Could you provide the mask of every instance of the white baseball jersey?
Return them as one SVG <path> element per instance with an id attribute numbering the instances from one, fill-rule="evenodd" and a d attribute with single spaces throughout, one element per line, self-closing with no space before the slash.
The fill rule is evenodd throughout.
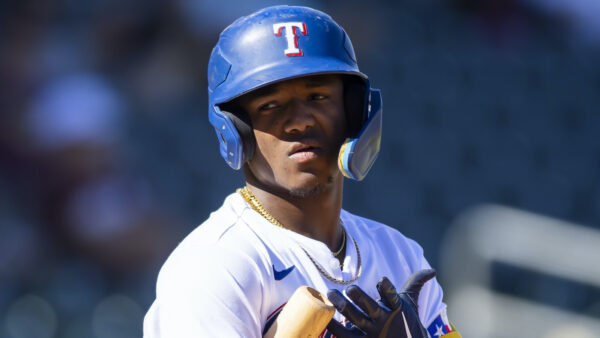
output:
<path id="1" fill-rule="evenodd" d="M 348 236 L 346 255 L 341 269 L 338 261 L 324 243 L 273 225 L 249 206 L 240 194 L 234 193 L 227 197 L 223 205 L 182 241 L 169 257 L 159 273 L 156 297 L 144 320 L 144 338 L 187 337 L 261 337 L 265 329 L 299 286 L 307 285 L 325 294 L 330 289 L 344 290 L 346 286 L 334 283 L 324 278 L 302 249 L 306 250 L 329 275 L 339 279 L 350 280 L 357 274 L 358 266 L 357 244 L 362 262 L 362 274 L 355 283 L 375 300 L 379 298 L 376 285 L 381 276 L 387 276 L 398 290 L 413 272 L 430 267 L 420 246 L 391 227 L 356 216 L 342 209 L 341 219 Z M 435 278 L 424 285 L 419 297 L 419 313 L 421 321 L 434 338 L 447 330 L 446 306 L 442 301 L 442 289 Z M 343 321 L 342 315 L 336 312 L 336 320 Z M 440 330 L 435 324 L 446 326 Z"/>

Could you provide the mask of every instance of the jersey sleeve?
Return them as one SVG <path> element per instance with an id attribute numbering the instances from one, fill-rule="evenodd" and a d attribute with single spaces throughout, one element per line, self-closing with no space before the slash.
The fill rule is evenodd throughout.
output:
<path id="1" fill-rule="evenodd" d="M 443 291 L 437 279 L 433 278 L 423 286 L 419 296 L 419 315 L 423 325 L 426 329 L 430 337 L 435 338 L 439 337 L 452 338 L 460 337 L 460 335 L 450 323 L 447 316 L 447 307 L 443 300 Z M 419 263 L 413 272 L 424 269 L 431 269 L 430 265 L 424 256 L 422 248 L 415 242 L 411 240 L 413 246 L 413 250 L 417 254 Z"/>
<path id="2" fill-rule="evenodd" d="M 156 298 L 144 320 L 144 338 L 188 337 L 261 337 L 261 324 L 259 316 L 263 289 L 261 274 L 256 263 L 249 257 L 229 249 L 213 246 L 200 250 L 182 250 L 169 259 L 159 274 Z"/>

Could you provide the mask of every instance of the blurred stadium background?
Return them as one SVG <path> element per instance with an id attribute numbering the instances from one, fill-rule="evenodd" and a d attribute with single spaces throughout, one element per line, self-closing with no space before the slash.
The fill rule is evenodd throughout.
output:
<path id="1" fill-rule="evenodd" d="M 360 67 L 383 92 L 385 116 L 382 152 L 370 175 L 361 183 L 347 182 L 345 209 L 390 224 L 421 243 L 445 288 L 450 315 L 466 337 L 598 337 L 600 318 L 599 236 L 600 200 L 600 2 L 584 0 L 498 0 L 314 1 L 294 2 L 326 11 L 347 30 L 357 51 Z M 46 1 L 7 0 L 0 2 L 0 286 L 0 337 L 22 338 L 27 337 L 141 337 L 142 317 L 154 298 L 154 285 L 159 267 L 176 244 L 244 181 L 241 173 L 229 170 L 218 155 L 217 140 L 207 120 L 205 68 L 219 32 L 235 18 L 276 2 L 264 0 L 248 1 L 175 0 L 171 1 L 63 0 Z"/>

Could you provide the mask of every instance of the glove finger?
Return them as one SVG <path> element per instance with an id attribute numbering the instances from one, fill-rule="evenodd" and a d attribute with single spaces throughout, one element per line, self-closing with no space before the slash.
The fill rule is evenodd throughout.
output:
<path id="1" fill-rule="evenodd" d="M 378 283 L 377 283 L 376 287 L 381 298 L 381 302 L 387 307 L 392 310 L 397 309 L 401 305 L 399 297 L 395 287 L 389 280 L 387 277 L 382 277 Z"/>
<path id="2" fill-rule="evenodd" d="M 408 295 L 411 301 L 416 305 L 418 304 L 418 299 L 421 289 L 426 282 L 431 279 L 436 275 L 436 271 L 433 269 L 423 269 L 412 274 L 407 280 L 404 284 L 400 293 Z"/>
<path id="3" fill-rule="evenodd" d="M 355 285 L 351 285 L 346 291 L 347 296 L 371 319 L 376 321 L 382 314 L 382 309 L 377 302 L 368 295 L 359 287 Z"/>
<path id="4" fill-rule="evenodd" d="M 327 296 L 334 306 L 345 318 L 358 327 L 364 330 L 371 324 L 371 320 L 366 316 L 353 304 L 344 296 L 337 290 L 333 289 L 328 291 Z"/>
<path id="5" fill-rule="evenodd" d="M 365 335 L 355 327 L 351 329 L 346 328 L 346 327 L 334 319 L 332 319 L 327 326 L 327 330 L 334 336 L 338 338 L 353 338 L 362 337 Z"/>

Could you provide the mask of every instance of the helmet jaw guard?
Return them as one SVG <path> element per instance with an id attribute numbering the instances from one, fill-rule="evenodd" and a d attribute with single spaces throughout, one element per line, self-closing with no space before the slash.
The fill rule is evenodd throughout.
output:
<path id="1" fill-rule="evenodd" d="M 244 150 L 243 145 L 244 143 L 240 134 L 235 127 L 232 119 L 230 113 L 222 111 L 218 106 L 214 106 L 208 109 L 213 110 L 209 114 L 209 120 L 215 129 L 220 144 L 219 149 L 221 155 L 225 160 L 229 166 L 238 171 L 242 167 L 243 163 L 250 159 L 250 157 L 244 157 Z"/>
<path id="2" fill-rule="evenodd" d="M 368 107 L 369 116 L 356 137 L 347 140 L 340 149 L 338 160 L 338 166 L 340 170 L 345 177 L 360 181 L 365 177 L 377 158 L 380 149 L 380 145 L 382 130 L 382 100 L 380 91 L 376 89 L 371 89 L 368 94 Z"/>
<path id="3" fill-rule="evenodd" d="M 322 74 L 347 74 L 356 76 L 366 83 L 365 94 L 373 99 L 366 75 L 359 71 L 351 41 L 343 29 L 325 13 L 305 7 L 281 6 L 273 6 L 237 20 L 223 31 L 211 55 L 208 67 L 209 119 L 215 130 L 220 143 L 220 153 L 229 166 L 237 170 L 252 157 L 254 149 L 253 137 L 247 137 L 247 131 L 239 128 L 247 125 L 238 123 L 234 114 L 223 110 L 221 105 L 255 89 L 284 80 L 302 76 Z M 379 141 L 381 133 L 381 114 L 379 113 L 379 132 L 364 131 L 376 114 L 372 114 L 366 103 L 361 122 L 362 128 L 356 139 L 369 135 L 370 143 L 357 142 L 346 149 L 353 149 L 346 157 L 347 166 L 339 165 L 345 176 L 355 179 L 362 178 L 371 167 L 379 150 Z M 370 164 L 363 163 L 366 158 L 370 158 Z M 370 139 L 379 135 L 379 140 Z M 360 155 L 365 151 L 371 155 Z"/>

